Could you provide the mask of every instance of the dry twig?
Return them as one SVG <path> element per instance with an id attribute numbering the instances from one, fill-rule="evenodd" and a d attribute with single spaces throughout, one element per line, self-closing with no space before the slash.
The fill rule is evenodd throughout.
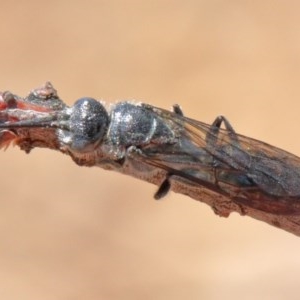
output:
<path id="1" fill-rule="evenodd" d="M 212 126 L 183 117 L 181 110 L 175 105 L 173 113 L 146 105 L 138 106 L 124 104 L 135 112 L 128 113 L 124 110 L 127 119 L 133 118 L 134 122 L 125 121 L 115 111 L 114 120 L 112 115 L 107 117 L 103 106 L 84 100 L 80 101 L 72 108 L 67 107 L 51 84 L 48 82 L 41 87 L 32 91 L 25 99 L 8 92 L 0 93 L 0 148 L 7 148 L 11 142 L 28 153 L 34 148 L 41 147 L 57 150 L 69 156 L 80 166 L 99 166 L 105 169 L 114 170 L 160 186 L 155 198 L 161 198 L 170 190 L 186 195 L 209 205 L 218 216 L 228 217 L 232 211 L 252 217 L 300 236 L 300 159 L 284 151 L 261 142 L 236 134 L 225 118 L 217 119 Z M 134 130 L 145 135 L 147 142 L 140 137 Z M 128 145 L 123 141 L 125 137 L 135 145 Z M 118 132 L 110 125 L 118 122 Z M 144 128 L 153 130 L 151 137 L 148 131 L 143 132 Z M 225 121 L 226 130 L 218 128 Z M 147 123 L 150 119 L 151 123 L 149 129 Z M 120 125 L 128 127 L 119 129 Z M 189 138 L 193 143 L 187 144 Z M 195 146 L 199 146 L 199 150 L 195 150 Z M 192 161 L 185 161 L 188 157 Z M 112 134 L 116 137 L 114 141 Z"/>

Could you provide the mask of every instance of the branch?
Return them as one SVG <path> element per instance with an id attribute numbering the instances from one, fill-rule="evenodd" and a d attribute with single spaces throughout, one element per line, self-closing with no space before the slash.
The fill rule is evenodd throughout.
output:
<path id="1" fill-rule="evenodd" d="M 161 164 L 161 169 L 146 159 L 128 154 L 122 159 L 115 159 L 106 148 L 109 144 L 102 140 L 92 151 L 73 149 L 70 141 L 76 137 L 72 132 L 72 126 L 70 122 L 72 111 L 59 97 L 52 84 L 48 82 L 42 87 L 35 89 L 26 97 L 22 98 L 9 92 L 0 93 L 0 147 L 5 149 L 12 143 L 28 153 L 34 148 L 38 147 L 47 148 L 61 152 L 71 157 L 75 163 L 81 166 L 98 166 L 107 170 L 113 170 L 143 180 L 161 187 L 170 172 L 166 165 Z M 166 185 L 172 191 L 186 195 L 210 206 L 216 214 L 222 217 L 228 217 L 231 212 L 237 212 L 242 215 L 246 215 L 300 236 L 300 206 L 298 202 L 300 197 L 274 197 L 270 194 L 260 190 L 255 185 L 256 191 L 245 191 L 243 195 L 248 195 L 249 200 L 242 197 L 240 192 L 227 192 L 228 186 L 226 192 L 221 193 L 222 190 L 218 182 L 216 188 L 212 188 L 203 180 L 189 176 L 179 176 L 183 174 L 181 169 L 175 170 L 169 180 L 170 186 Z M 180 108 L 176 106 L 174 113 L 168 112 L 183 120 L 190 120 L 181 116 Z M 228 122 L 229 129 L 223 131 L 223 138 L 235 134 Z M 281 150 L 274 148 L 279 153 L 295 159 L 295 157 Z M 76 123 L 83 131 L 85 124 L 81 124 L 81 120 Z M 272 147 L 256 140 L 256 144 L 265 146 Z M 237 134 L 234 138 L 244 138 Z M 153 112 L 160 111 L 153 108 Z M 215 173 L 217 167 L 212 168 Z M 289 164 L 283 167 L 289 168 Z M 142 168 L 143 172 L 137 170 Z M 166 111 L 161 110 L 164 114 Z"/>

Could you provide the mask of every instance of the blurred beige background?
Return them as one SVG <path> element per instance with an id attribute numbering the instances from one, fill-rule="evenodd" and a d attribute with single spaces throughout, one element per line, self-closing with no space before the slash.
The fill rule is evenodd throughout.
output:
<path id="1" fill-rule="evenodd" d="M 228 219 L 217 218 L 209 207 L 184 196 L 172 193 L 165 201 L 157 202 L 152 199 L 155 187 L 131 178 L 99 169 L 78 167 L 67 156 L 47 150 L 36 149 L 29 155 L 12 148 L 0 154 L 1 175 L 0 222 L 0 299 L 44 299 L 109 299 L 299 299 L 300 271 L 300 239 L 290 234 L 249 218 L 234 214 Z M 238 132 L 260 139 L 300 155 L 299 127 L 300 89 L 300 5 L 298 1 L 203 1 L 29 1 L 21 2 L 1 1 L 0 34 L 1 38 L 0 75 L 0 88 L 24 96 L 32 89 L 50 79 L 62 98 L 71 105 L 78 97 L 89 96 L 110 101 L 126 99 L 138 99 L 166 109 L 176 102 L 181 104 L 186 115 L 210 123 L 219 114 L 226 115 Z"/>

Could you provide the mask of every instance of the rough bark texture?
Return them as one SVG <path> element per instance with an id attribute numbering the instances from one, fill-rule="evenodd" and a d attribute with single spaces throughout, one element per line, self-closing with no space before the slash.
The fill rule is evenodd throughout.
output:
<path id="1" fill-rule="evenodd" d="M 35 147 L 47 148 L 59 151 L 68 155 L 80 166 L 99 166 L 103 168 L 117 171 L 151 183 L 160 186 L 166 175 L 165 171 L 156 170 L 153 168 L 151 172 L 144 177 L 136 173 L 130 166 L 130 159 L 123 165 L 101 162 L 95 157 L 76 156 L 60 144 L 55 128 L 30 128 L 22 127 L 10 129 L 2 127 L 0 131 L 0 148 L 6 148 L 12 142 L 28 153 Z M 300 214 L 282 214 L 270 213 L 250 207 L 242 203 L 238 203 L 228 197 L 219 194 L 204 187 L 196 186 L 187 180 L 177 176 L 172 176 L 171 184 L 171 188 L 174 192 L 183 194 L 210 206 L 217 215 L 224 217 L 228 217 L 231 212 L 237 212 L 242 215 L 246 215 L 292 233 L 300 237 Z M 16 116 L 20 119 L 23 110 L 28 115 L 28 111 L 35 111 L 39 114 L 46 112 L 52 112 L 61 109 L 64 105 L 63 101 L 59 98 L 56 91 L 49 82 L 40 88 L 34 90 L 24 99 L 7 92 L 1 93 L 0 104 L 0 120 L 3 124 L 15 117 L 12 113 L 8 113 L 15 108 L 19 109 Z M 46 101 L 51 101 L 55 103 L 55 107 L 51 107 L 51 103 Z M 34 114 L 30 118 L 34 118 Z M 40 106 L 42 100 L 42 105 Z"/>

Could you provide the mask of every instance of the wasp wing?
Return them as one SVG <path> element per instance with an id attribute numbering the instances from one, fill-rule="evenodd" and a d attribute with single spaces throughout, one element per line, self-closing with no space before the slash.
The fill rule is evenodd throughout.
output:
<path id="1" fill-rule="evenodd" d="M 292 154 L 263 142 L 237 134 L 232 130 L 224 129 L 185 117 L 173 112 L 151 106 L 145 104 L 145 108 L 149 110 L 164 121 L 179 136 L 175 143 L 163 144 L 151 144 L 146 147 L 142 147 L 138 156 L 145 163 L 166 171 L 168 175 L 175 175 L 191 182 L 191 184 L 198 185 L 227 197 L 238 203 L 263 211 L 279 214 L 300 214 L 300 158 Z"/>

